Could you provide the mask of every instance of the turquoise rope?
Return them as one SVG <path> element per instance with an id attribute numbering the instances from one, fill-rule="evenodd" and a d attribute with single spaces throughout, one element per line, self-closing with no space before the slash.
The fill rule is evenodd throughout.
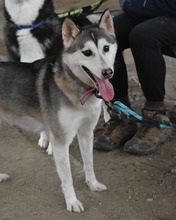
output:
<path id="1" fill-rule="evenodd" d="M 125 105 L 122 103 L 118 101 L 115 101 L 114 103 L 114 107 L 115 107 L 125 115 L 128 116 L 132 116 L 138 120 L 141 121 L 145 118 L 144 117 L 140 115 L 133 111 Z M 164 123 L 159 123 L 159 127 L 162 128 L 174 129 L 174 127 L 170 125 L 162 124 Z"/>

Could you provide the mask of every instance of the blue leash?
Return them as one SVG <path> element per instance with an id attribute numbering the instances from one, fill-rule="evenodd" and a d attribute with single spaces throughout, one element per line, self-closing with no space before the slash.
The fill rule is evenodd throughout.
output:
<path id="1" fill-rule="evenodd" d="M 144 120 L 149 123 L 153 124 L 158 127 L 161 128 L 163 128 L 172 129 L 176 131 L 176 124 L 175 124 L 168 122 L 161 123 L 153 119 L 148 118 L 140 115 L 135 112 L 119 101 L 115 101 L 113 104 L 104 100 L 104 101 L 108 108 L 110 114 L 112 117 L 113 112 L 120 117 L 121 117 L 121 113 L 128 118 L 131 116 L 132 116 L 140 122 L 144 121 Z M 102 99 L 101 95 L 99 95 L 99 93 L 96 89 L 94 93 L 94 94 L 97 98 L 101 98 Z"/>
<path id="2" fill-rule="evenodd" d="M 125 105 L 122 103 L 118 101 L 115 101 L 114 103 L 114 107 L 116 108 L 126 116 L 128 116 L 126 117 L 132 116 L 138 120 L 139 121 L 143 121 L 144 119 L 144 117 L 140 115 L 133 111 Z M 159 128 L 165 128 L 172 129 L 176 129 L 176 125 L 170 124 L 168 125 L 163 123 L 159 123 L 156 121 L 154 121 L 158 124 Z"/>

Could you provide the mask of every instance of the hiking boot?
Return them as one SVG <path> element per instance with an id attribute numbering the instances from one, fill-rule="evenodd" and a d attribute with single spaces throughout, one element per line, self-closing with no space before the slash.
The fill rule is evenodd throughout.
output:
<path id="1" fill-rule="evenodd" d="M 115 117 L 117 118 L 111 118 L 105 125 L 106 127 L 105 131 L 102 136 L 99 137 L 95 140 L 94 145 L 94 149 L 102 151 L 111 151 L 121 147 L 127 141 L 133 137 L 137 131 L 138 128 L 135 122 L 128 120 L 130 119 L 123 118 L 119 118 Z"/>
<path id="2" fill-rule="evenodd" d="M 157 150 L 160 146 L 160 145 L 165 143 L 171 140 L 173 132 L 173 129 L 167 128 L 159 128 L 158 124 L 154 123 L 153 119 L 160 123 L 168 123 L 169 125 L 170 121 L 169 119 L 166 115 L 165 112 L 143 110 L 143 114 L 145 118 L 142 123 L 141 126 L 136 134 L 132 139 L 125 143 L 124 150 L 126 152 L 133 154 L 143 155 L 147 155 L 151 154 Z"/>

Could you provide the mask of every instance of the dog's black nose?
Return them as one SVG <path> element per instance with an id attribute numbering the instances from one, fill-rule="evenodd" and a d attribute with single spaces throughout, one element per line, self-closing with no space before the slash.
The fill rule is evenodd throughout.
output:
<path id="1" fill-rule="evenodd" d="M 103 68 L 102 73 L 104 77 L 104 78 L 109 79 L 112 77 L 113 73 L 112 69 L 110 68 L 106 69 L 104 69 Z"/>

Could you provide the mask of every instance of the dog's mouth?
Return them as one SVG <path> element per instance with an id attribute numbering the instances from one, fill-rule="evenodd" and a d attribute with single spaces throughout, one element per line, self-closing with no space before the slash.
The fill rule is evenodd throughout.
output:
<path id="1" fill-rule="evenodd" d="M 93 82 L 94 85 L 96 90 L 98 90 L 100 94 L 105 101 L 111 101 L 114 97 L 114 90 L 112 85 L 109 81 L 108 79 L 101 79 L 91 72 L 87 67 L 83 66 L 82 67 L 89 77 Z"/>
<path id="2" fill-rule="evenodd" d="M 96 80 L 95 79 L 94 75 L 87 67 L 83 66 L 82 67 L 89 77 L 93 82 L 94 85 L 97 90 L 99 91 L 99 86 Z"/>

